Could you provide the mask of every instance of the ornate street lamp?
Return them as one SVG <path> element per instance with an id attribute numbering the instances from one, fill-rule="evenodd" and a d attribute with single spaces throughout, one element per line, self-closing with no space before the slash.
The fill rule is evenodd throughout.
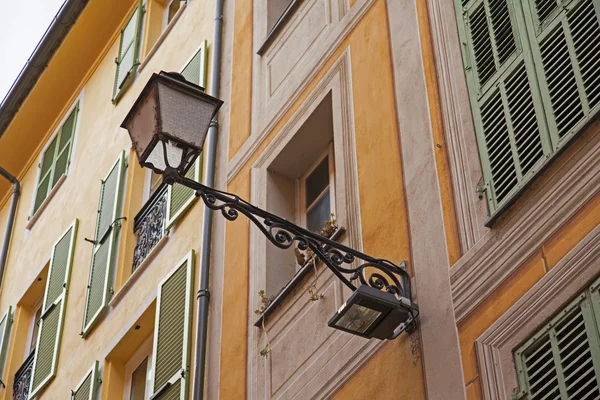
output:
<path id="1" fill-rule="evenodd" d="M 161 72 L 152 76 L 129 112 L 121 126 L 128 130 L 140 164 L 162 175 L 167 184 L 179 183 L 195 191 L 209 209 L 219 211 L 229 221 L 236 220 L 241 213 L 251 220 L 272 244 L 282 249 L 288 249 L 295 244 L 300 250 L 310 249 L 342 282 L 354 292 L 329 322 L 329 326 L 368 338 L 394 339 L 404 331 L 415 329 L 418 307 L 412 301 L 410 278 L 404 262 L 398 265 L 384 259 L 375 258 L 294 224 L 287 220 L 255 206 L 232 194 L 208 187 L 185 177 L 185 173 L 201 152 L 209 125 L 223 102 L 204 93 L 202 88 L 187 81 L 180 74 Z M 357 281 L 361 283 L 358 287 L 352 282 Z"/>

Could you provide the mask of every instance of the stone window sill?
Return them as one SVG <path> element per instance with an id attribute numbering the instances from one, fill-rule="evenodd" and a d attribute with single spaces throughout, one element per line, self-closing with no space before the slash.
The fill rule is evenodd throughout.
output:
<path id="1" fill-rule="evenodd" d="M 59 189 L 67 178 L 67 174 L 63 174 L 59 179 L 43 202 L 33 214 L 30 218 L 25 228 L 28 230 L 30 230 L 46 208 Z"/>
<path id="2" fill-rule="evenodd" d="M 286 299 L 291 296 L 295 289 L 302 283 L 309 272 L 314 268 L 309 262 L 299 269 L 294 276 L 279 292 L 269 304 L 259 318 L 255 321 L 254 326 L 259 328 L 263 323 L 263 319 L 265 323 L 272 313 L 280 307 L 284 301 Z M 330 240 L 339 241 L 346 231 L 345 227 L 339 227 L 332 236 Z"/>

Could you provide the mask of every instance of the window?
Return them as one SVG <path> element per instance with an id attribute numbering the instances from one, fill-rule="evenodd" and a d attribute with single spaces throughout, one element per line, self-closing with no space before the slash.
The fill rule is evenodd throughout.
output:
<path id="1" fill-rule="evenodd" d="M 71 270 L 75 239 L 79 220 L 75 221 L 60 238 L 53 247 L 41 315 L 31 381 L 30 398 L 37 396 L 56 376 L 56 370 L 61 342 L 61 336 L 64 323 L 65 310 Z"/>
<path id="2" fill-rule="evenodd" d="M 271 32 L 288 7 L 295 1 L 293 0 L 267 0 L 268 6 L 267 19 L 268 27 L 267 31 Z"/>
<path id="3" fill-rule="evenodd" d="M 553 398 L 562 400 L 596 398 L 600 395 L 600 278 L 559 313 L 545 326 L 537 332 L 515 352 L 515 360 L 521 392 L 517 398 L 530 399 Z"/>
<path id="4" fill-rule="evenodd" d="M 125 365 L 125 383 L 124 387 L 123 400 L 146 400 L 150 398 L 151 385 L 152 379 L 152 341 L 153 339 L 152 334 L 141 346 Z"/>
<path id="5" fill-rule="evenodd" d="M 40 298 L 35 304 L 32 311 L 31 318 L 29 326 L 29 331 L 28 344 L 26 348 L 26 352 L 25 357 L 35 350 L 36 342 L 37 337 L 40 323 L 42 303 L 42 298 Z"/>
<path id="6" fill-rule="evenodd" d="M 477 135 L 489 209 L 493 213 L 539 171 L 541 164 L 587 123 L 600 109 L 600 4 L 593 0 L 455 0 L 467 79 Z"/>
<path id="7" fill-rule="evenodd" d="M 267 168 L 266 180 L 266 209 L 314 232 L 319 232 L 330 218 L 336 207 L 333 138 L 333 119 L 331 98 L 327 97 L 315 110 L 285 147 L 279 153 Z M 265 291 L 269 295 L 276 295 L 294 276 L 301 266 L 293 249 L 284 251 L 274 246 L 268 246 L 267 250 Z"/>
<path id="8" fill-rule="evenodd" d="M 335 208 L 334 180 L 333 146 L 331 143 L 326 154 L 320 158 L 316 165 L 300 180 L 300 208 L 299 212 L 300 218 L 298 222 L 312 232 L 319 232 L 323 227 L 325 221 L 329 220 Z"/>
<path id="9" fill-rule="evenodd" d="M 119 48 L 116 63 L 117 64 L 113 94 L 113 103 L 117 102 L 127 88 L 131 83 L 134 77 L 140 62 L 143 25 L 145 10 L 142 0 L 139 0 L 138 5 L 121 32 Z"/>
<path id="10" fill-rule="evenodd" d="M 125 153 L 124 150 L 101 182 L 99 201 L 94 238 L 94 244 L 89 279 L 86 292 L 86 300 L 81 334 L 86 337 L 108 306 L 108 302 L 113 291 L 113 275 L 117 252 L 118 238 L 120 227 L 119 223 L 122 205 L 121 195 L 123 190 L 126 165 Z"/>
<path id="11" fill-rule="evenodd" d="M 185 1 L 177 0 L 168 0 L 165 4 L 163 15 L 163 19 L 162 30 L 164 31 L 169 24 L 173 19 L 181 7 L 182 3 L 185 3 Z"/>
<path id="12" fill-rule="evenodd" d="M 70 163 L 73 142 L 79 109 L 79 103 L 76 103 L 66 119 L 62 124 L 54 136 L 43 150 L 41 159 L 38 165 L 39 170 L 36 191 L 30 221 L 42 206 L 51 193 L 53 188 L 57 185 L 63 176 L 67 174 Z"/>

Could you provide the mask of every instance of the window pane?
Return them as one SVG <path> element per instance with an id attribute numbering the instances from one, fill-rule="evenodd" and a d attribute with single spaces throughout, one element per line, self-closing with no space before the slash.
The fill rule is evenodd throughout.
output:
<path id="1" fill-rule="evenodd" d="M 30 353 L 34 350 L 36 345 L 40 319 L 41 315 L 41 304 L 40 306 L 36 311 L 34 316 L 32 333 L 30 347 Z"/>
<path id="2" fill-rule="evenodd" d="M 268 29 L 269 33 L 271 31 L 279 19 L 287 8 L 292 2 L 292 0 L 268 0 L 268 9 L 267 13 L 268 17 L 267 17 Z"/>
<path id="3" fill-rule="evenodd" d="M 321 163 L 317 167 L 306 179 L 306 209 L 310 208 L 312 204 L 321 193 L 326 189 L 329 184 L 329 176 L 328 157 L 325 157 Z"/>
<path id="4" fill-rule="evenodd" d="M 168 12 L 168 16 L 167 23 L 170 23 L 173 18 L 179 9 L 180 7 L 180 0 L 173 0 L 169 6 Z"/>
<path id="5" fill-rule="evenodd" d="M 325 222 L 330 219 L 330 214 L 331 210 L 330 205 L 330 193 L 328 189 L 327 191 L 314 205 L 311 209 L 306 215 L 307 229 L 313 232 L 318 232 L 325 226 Z"/>
<path id="6" fill-rule="evenodd" d="M 146 382 L 146 378 L 148 362 L 148 358 L 145 358 L 143 362 L 139 365 L 132 375 L 131 391 L 130 396 L 130 400 L 145 400 Z"/>

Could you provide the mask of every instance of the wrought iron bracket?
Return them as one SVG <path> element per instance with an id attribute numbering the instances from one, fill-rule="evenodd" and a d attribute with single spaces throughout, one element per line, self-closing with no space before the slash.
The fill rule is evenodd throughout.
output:
<path id="1" fill-rule="evenodd" d="M 179 176 L 177 182 L 195 191 L 196 196 L 200 197 L 209 209 L 220 212 L 227 220 L 232 221 L 236 220 L 240 214 L 245 215 L 266 237 L 273 244 L 282 249 L 288 249 L 295 245 L 301 250 L 311 249 L 318 258 L 339 278 L 341 282 L 354 291 L 358 288 L 353 282 L 357 280 L 361 283 L 395 295 L 400 298 L 408 299 L 409 303 L 408 308 L 414 312 L 413 324 L 418 314 L 418 308 L 412 302 L 412 295 L 410 277 L 407 271 L 406 262 L 397 265 L 386 259 L 375 258 L 301 227 L 285 219 L 253 205 L 233 194 L 208 187 L 191 179 Z"/>

